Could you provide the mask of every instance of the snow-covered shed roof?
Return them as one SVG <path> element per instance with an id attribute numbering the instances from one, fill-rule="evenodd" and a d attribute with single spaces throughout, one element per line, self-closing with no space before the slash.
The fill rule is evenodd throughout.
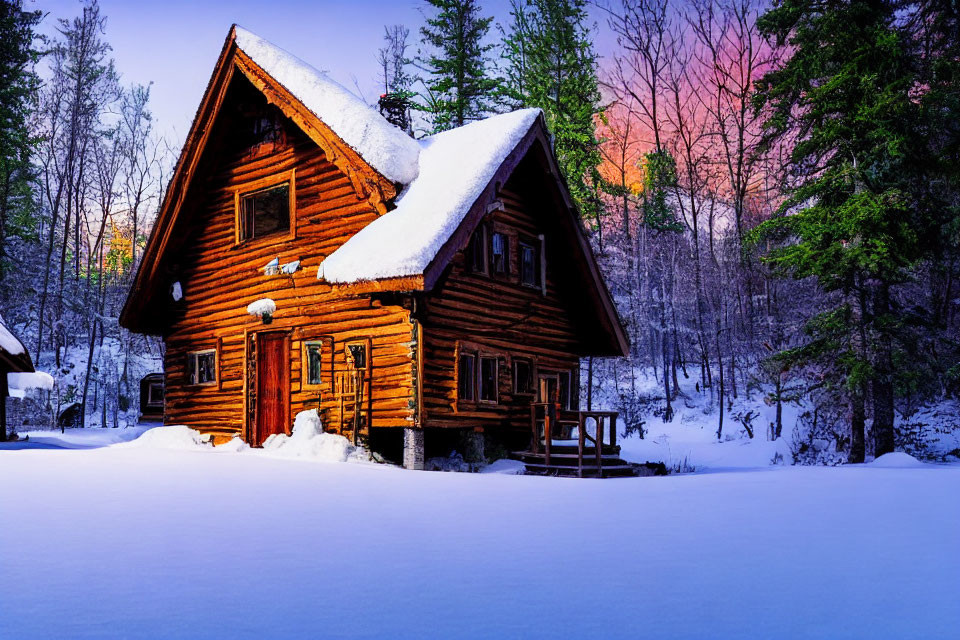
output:
<path id="1" fill-rule="evenodd" d="M 21 341 L 9 330 L 4 321 L 2 316 L 0 316 L 0 369 L 7 371 L 18 372 L 32 372 L 34 369 L 30 357 Z"/>
<path id="2" fill-rule="evenodd" d="M 324 260 L 319 267 L 318 277 L 332 283 L 345 283 L 420 275 L 456 230 L 506 158 L 528 132 L 540 113 L 540 109 L 526 109 L 495 116 L 425 138 L 419 142 L 419 175 L 398 196 L 396 208 L 369 224 Z"/>
<path id="3" fill-rule="evenodd" d="M 347 89 L 310 65 L 282 49 L 241 27 L 235 26 L 235 41 L 239 49 L 284 87 L 377 171 L 393 182 L 408 184 L 417 177 L 420 146 L 404 132 L 390 123 L 380 114 Z"/>

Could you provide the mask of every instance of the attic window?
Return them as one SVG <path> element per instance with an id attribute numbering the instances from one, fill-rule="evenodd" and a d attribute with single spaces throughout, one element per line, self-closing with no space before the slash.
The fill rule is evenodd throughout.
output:
<path id="1" fill-rule="evenodd" d="M 533 242 L 527 242 L 521 241 L 519 244 L 520 269 L 521 281 L 523 285 L 534 287 L 539 287 L 541 283 L 541 258 L 538 244 Z"/>
<path id="2" fill-rule="evenodd" d="M 509 270 L 509 240 L 505 233 L 496 232 L 491 234 L 490 239 L 490 270 L 493 275 L 506 275 Z"/>
<path id="3" fill-rule="evenodd" d="M 291 228 L 292 197 L 291 182 L 287 181 L 264 188 L 252 190 L 238 195 L 238 241 L 242 242 L 275 234 L 289 232 Z"/>

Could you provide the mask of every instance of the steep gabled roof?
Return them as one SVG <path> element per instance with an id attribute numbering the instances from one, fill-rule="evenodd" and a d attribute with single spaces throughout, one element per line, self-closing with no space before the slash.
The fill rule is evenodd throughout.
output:
<path id="1" fill-rule="evenodd" d="M 488 118 L 420 140 L 420 174 L 398 196 L 395 208 L 362 229 L 321 263 L 317 276 L 329 282 L 341 284 L 421 275 L 457 229 L 505 160 L 529 131 L 541 113 L 539 109 L 527 109 Z"/>
<path id="2" fill-rule="evenodd" d="M 583 300 L 596 308 L 598 322 L 610 339 L 607 355 L 627 355 L 629 348 L 628 338 L 586 237 L 576 209 L 555 158 L 541 111 L 537 109 L 526 109 L 492 117 L 428 137 L 421 141 L 419 176 L 400 193 L 396 207 L 365 227 L 324 260 L 318 270 L 318 277 L 333 284 L 357 291 L 372 290 L 430 291 L 437 284 L 453 256 L 465 246 L 474 230 L 496 201 L 499 188 L 507 182 L 522 160 L 531 155 L 542 165 L 544 176 L 544 201 L 552 201 L 555 215 L 551 220 L 567 240 L 571 249 L 569 258 L 583 275 Z"/>
<path id="3" fill-rule="evenodd" d="M 237 47 L 262 69 L 283 86 L 380 174 L 395 183 L 408 184 L 417 177 L 420 146 L 400 129 L 392 125 L 376 111 L 347 89 L 307 63 L 237 25 L 234 30 Z"/>

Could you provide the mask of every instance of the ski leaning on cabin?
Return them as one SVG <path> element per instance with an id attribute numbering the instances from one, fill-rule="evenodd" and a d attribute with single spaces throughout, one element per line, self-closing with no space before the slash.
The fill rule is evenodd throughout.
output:
<path id="1" fill-rule="evenodd" d="M 499 115 L 417 140 L 312 66 L 236 25 L 229 32 L 181 154 L 121 316 L 121 324 L 134 331 L 162 336 L 166 346 L 162 416 L 165 424 L 186 424 L 220 443 L 237 435 L 257 447 L 273 434 L 289 432 L 296 413 L 317 408 L 325 430 L 342 434 L 409 468 L 423 468 L 425 456 L 454 444 L 478 458 L 490 447 L 514 452 L 534 472 L 585 476 L 634 475 L 641 469 L 619 459 L 614 414 L 580 410 L 579 362 L 586 356 L 625 356 L 629 350 L 627 336 L 587 242 L 553 154 L 541 111 L 532 108 Z"/>

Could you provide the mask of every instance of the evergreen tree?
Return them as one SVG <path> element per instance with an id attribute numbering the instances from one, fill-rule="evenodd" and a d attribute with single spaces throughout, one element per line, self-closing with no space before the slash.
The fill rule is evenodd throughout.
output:
<path id="1" fill-rule="evenodd" d="M 758 85 L 757 105 L 771 110 L 766 126 L 769 139 L 790 135 L 795 137 L 790 162 L 796 186 L 780 211 L 792 211 L 759 226 L 752 238 L 772 237 L 782 242 L 766 254 L 766 261 L 780 271 L 802 278 L 814 276 L 825 291 L 844 293 L 838 305 L 814 318 L 807 327 L 813 337 L 809 345 L 842 346 L 838 370 L 851 402 L 852 443 L 851 461 L 863 460 L 864 400 L 869 389 L 872 398 L 874 447 L 877 456 L 893 450 L 894 340 L 899 320 L 891 303 L 891 287 L 905 281 L 909 269 L 920 259 L 927 222 L 916 216 L 908 178 L 915 162 L 911 136 L 917 108 L 909 96 L 914 79 L 904 40 L 895 26 L 897 3 L 889 0 L 784 0 L 760 19 L 762 32 L 793 51 L 783 66 L 765 75 Z"/>
<path id="2" fill-rule="evenodd" d="M 516 0 L 512 6 L 512 24 L 504 39 L 503 51 L 504 63 L 503 101 L 511 108 L 538 107 L 544 111 L 547 124 L 554 138 L 555 151 L 571 192 L 580 209 L 582 216 L 596 222 L 604 210 L 599 193 L 603 183 L 598 168 L 601 160 L 594 116 L 600 111 L 596 59 L 588 27 L 585 0 L 527 0 L 525 6 Z"/>
<path id="3" fill-rule="evenodd" d="M 429 52 L 418 57 L 418 65 L 425 74 L 421 79 L 425 89 L 420 108 L 429 114 L 433 132 L 451 129 L 481 118 L 491 109 L 491 98 L 498 83 L 486 74 L 490 63 L 488 54 L 493 45 L 483 43 L 493 18 L 481 16 L 477 0 L 425 0 L 435 12 L 426 18 L 426 25 L 421 28 L 421 43 Z"/>
<path id="4" fill-rule="evenodd" d="M 31 185 L 31 157 L 34 145 L 28 126 L 28 118 L 34 106 L 34 99 L 40 83 L 33 68 L 40 55 L 35 46 L 37 37 L 34 30 L 43 15 L 38 11 L 23 11 L 22 0 L 4 0 L 0 5 L 0 290 L 7 290 L 2 284 L 5 272 L 10 268 L 7 252 L 11 236 L 25 237 L 32 233 L 33 203 Z"/>

